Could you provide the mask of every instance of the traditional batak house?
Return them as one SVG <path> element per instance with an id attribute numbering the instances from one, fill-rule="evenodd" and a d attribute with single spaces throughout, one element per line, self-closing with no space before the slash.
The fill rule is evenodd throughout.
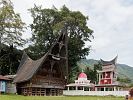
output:
<path id="1" fill-rule="evenodd" d="M 79 80 L 75 80 L 75 83 L 71 83 L 67 85 L 66 86 L 68 91 L 72 90 L 76 90 L 76 91 L 80 90 L 87 91 L 93 91 L 94 89 L 94 84 L 89 82 L 91 81 L 89 80 L 87 80 L 87 75 L 86 74 L 82 72 L 82 73 L 79 74 L 78 79 Z"/>
<path id="2" fill-rule="evenodd" d="M 53 96 L 58 95 L 62 95 L 66 82 L 67 70 L 68 66 L 67 49 L 67 33 L 61 33 L 59 37 L 57 38 L 55 43 L 54 43 L 49 51 L 41 58 L 37 60 L 33 60 L 25 53 L 23 54 L 17 73 L 15 79 L 14 78 L 14 83 L 16 83 L 17 93 L 21 95 L 30 95 L 35 96 L 33 95 L 42 96 L 48 96 L 52 95 Z"/>
<path id="3" fill-rule="evenodd" d="M 102 69 L 101 71 L 98 71 L 98 79 L 99 81 L 97 85 L 95 85 L 95 91 L 119 91 L 120 90 L 120 86 L 118 82 L 117 83 L 117 79 L 116 64 L 117 58 L 116 56 L 113 60 L 109 61 L 105 61 L 101 59 Z"/>

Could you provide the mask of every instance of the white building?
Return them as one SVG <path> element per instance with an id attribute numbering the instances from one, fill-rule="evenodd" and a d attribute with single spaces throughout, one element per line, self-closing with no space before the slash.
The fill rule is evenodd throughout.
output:
<path id="1" fill-rule="evenodd" d="M 78 79 L 79 80 L 75 80 L 75 83 L 71 83 L 67 85 L 66 84 L 67 88 L 68 92 L 70 90 L 77 90 L 90 91 L 94 90 L 94 84 L 89 82 L 91 81 L 89 80 L 87 80 L 87 75 L 86 74 L 82 72 L 82 73 L 79 74 Z"/>

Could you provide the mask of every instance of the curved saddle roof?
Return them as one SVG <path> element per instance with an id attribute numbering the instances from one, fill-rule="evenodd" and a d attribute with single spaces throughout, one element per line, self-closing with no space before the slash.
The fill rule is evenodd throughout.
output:
<path id="1" fill-rule="evenodd" d="M 67 53 L 65 52 L 65 54 L 61 54 L 66 50 L 63 49 L 64 51 L 62 51 L 61 47 L 62 48 L 63 48 L 62 44 L 63 41 L 65 46 L 66 47 L 68 46 L 66 46 L 67 44 L 66 40 L 67 41 L 66 37 L 67 39 L 67 34 L 62 32 L 56 40 L 56 41 L 51 47 L 49 51 L 41 58 L 37 60 L 33 60 L 24 52 L 19 66 L 18 69 L 16 76 L 17 77 L 15 77 L 13 82 L 16 83 L 24 82 L 27 81 L 32 78 L 33 75 L 37 72 L 39 68 L 46 60 L 50 56 L 53 58 L 51 59 L 57 60 L 59 61 L 63 59 L 66 60 L 67 60 L 66 57 L 67 57 L 66 55 Z M 57 56 L 60 52 L 60 56 L 59 57 Z M 68 67 L 66 64 L 66 71 Z M 66 62 L 65 60 L 64 64 Z M 62 69 L 64 70 L 63 67 Z M 66 49 L 68 48 L 64 48 Z"/>
<path id="2" fill-rule="evenodd" d="M 109 61 L 105 61 L 101 59 L 100 60 L 102 65 L 112 65 L 112 64 L 116 65 L 117 57 L 117 55 L 113 60 Z"/>
<path id="3" fill-rule="evenodd" d="M 46 58 L 47 54 L 46 54 L 41 58 L 37 60 L 33 61 L 35 60 L 33 60 L 24 52 L 22 57 L 21 62 L 18 69 L 16 76 L 13 82 L 16 83 L 23 82 L 29 80 L 31 77 L 32 79 L 32 77 L 37 70 L 43 63 L 44 59 Z"/>

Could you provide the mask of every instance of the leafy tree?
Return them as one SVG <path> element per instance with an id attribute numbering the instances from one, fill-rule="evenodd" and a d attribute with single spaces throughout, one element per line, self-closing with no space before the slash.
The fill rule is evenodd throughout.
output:
<path id="1" fill-rule="evenodd" d="M 97 64 L 94 64 L 94 69 L 97 70 L 102 70 L 102 65 L 100 61 L 99 60 Z"/>
<path id="2" fill-rule="evenodd" d="M 129 91 L 130 96 L 133 97 L 133 86 Z"/>
<path id="3" fill-rule="evenodd" d="M 118 77 L 117 80 L 118 81 L 122 83 L 129 83 L 127 84 L 131 83 L 131 81 L 128 77 L 124 78 L 122 78 Z"/>
<path id="4" fill-rule="evenodd" d="M 25 23 L 23 23 L 21 19 L 19 14 L 15 13 L 12 2 L 9 0 L 1 0 L 0 3 L 0 74 L 11 74 L 16 72 L 19 62 L 18 63 L 18 58 L 20 54 L 19 52 L 18 54 L 19 49 L 17 52 L 15 47 L 18 46 L 22 46 L 25 42 L 25 40 L 21 38 L 23 31 L 24 33 Z"/>
<path id="5" fill-rule="evenodd" d="M 91 70 L 88 66 L 87 69 L 86 68 L 85 72 L 87 75 L 89 80 L 91 80 L 94 84 L 96 82 L 97 84 L 98 80 L 97 73 L 98 75 L 97 70 L 102 70 L 102 66 L 100 62 L 100 61 L 96 64 L 94 64 L 94 68 L 92 69 Z"/>
<path id="6" fill-rule="evenodd" d="M 17 49 L 12 46 L 2 45 L 3 48 L 1 49 L 0 54 L 0 74 L 4 75 L 11 74 L 16 74 L 17 69 L 19 65 L 20 60 L 22 55 L 22 51 L 21 51 Z"/>
<path id="7" fill-rule="evenodd" d="M 88 66 L 86 70 L 85 71 L 85 72 L 87 75 L 88 80 L 91 80 L 92 83 L 95 83 L 97 80 L 97 71 L 94 69 L 90 69 Z"/>
<path id="8" fill-rule="evenodd" d="M 1 44 L 6 44 L 12 46 L 10 45 L 18 46 L 22 46 L 22 43 L 23 45 L 25 41 L 24 40 L 21 36 L 22 36 L 22 32 L 25 30 L 23 30 L 25 26 L 24 27 L 25 23 L 23 23 L 21 19 L 19 14 L 15 13 L 14 10 L 13 6 L 10 0 L 8 0 L 8 3 L 6 0 L 2 0 L 0 3 L 0 50 L 3 47 L 1 47 L 2 45 Z"/>
<path id="9" fill-rule="evenodd" d="M 92 36 L 92 30 L 88 28 L 87 23 L 88 17 L 84 16 L 81 12 L 77 11 L 71 11 L 65 6 L 64 6 L 59 10 L 54 7 L 51 9 L 43 9 L 40 7 L 34 6 L 34 8 L 30 9 L 31 14 L 33 19 L 33 23 L 31 24 L 31 28 L 33 32 L 32 35 L 32 39 L 33 45 L 31 45 L 26 49 L 32 58 L 37 58 L 41 57 L 44 53 L 46 53 L 52 44 L 55 39 L 63 28 L 65 28 L 68 34 L 68 38 L 69 40 L 68 45 L 69 71 L 69 75 L 72 71 L 73 67 L 77 66 L 77 61 L 79 61 L 81 59 L 86 57 L 89 53 L 90 47 L 85 47 L 85 41 L 90 41 L 90 37 Z"/>

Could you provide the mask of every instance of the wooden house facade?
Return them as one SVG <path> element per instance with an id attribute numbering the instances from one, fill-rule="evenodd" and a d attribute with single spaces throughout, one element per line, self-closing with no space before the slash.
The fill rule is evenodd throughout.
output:
<path id="1" fill-rule="evenodd" d="M 66 80 L 68 68 L 67 47 L 67 33 L 61 33 L 54 44 L 52 46 L 48 52 L 41 58 L 37 60 L 32 60 L 24 51 L 24 53 L 21 60 L 16 76 L 14 80 L 14 83 L 16 83 L 17 93 L 21 95 L 29 95 L 36 96 L 34 95 L 41 96 L 53 96 L 62 95 L 63 93 L 63 89 L 64 89 L 66 84 Z"/>
<path id="2" fill-rule="evenodd" d="M 7 78 L 1 75 L 0 76 L 0 94 L 3 93 L 8 93 L 7 89 L 7 85 L 10 80 L 10 79 Z"/>

